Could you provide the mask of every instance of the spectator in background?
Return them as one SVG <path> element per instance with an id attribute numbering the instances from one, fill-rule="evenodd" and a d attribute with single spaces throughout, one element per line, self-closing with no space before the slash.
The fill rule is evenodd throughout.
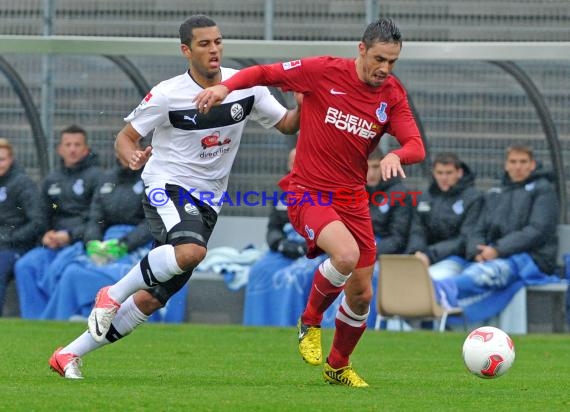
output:
<path id="1" fill-rule="evenodd" d="M 79 254 L 73 253 L 60 278 L 42 315 L 44 319 L 68 320 L 73 317 L 87 317 L 91 310 L 96 292 L 105 285 L 115 282 L 127 273 L 130 268 L 150 250 L 152 239 L 144 214 L 142 204 L 144 193 L 144 186 L 141 176 L 141 170 L 132 170 L 118 162 L 117 166 L 104 174 L 91 202 L 89 218 L 85 228 L 84 241 L 73 246 L 82 250 Z"/>
<path id="2" fill-rule="evenodd" d="M 436 282 L 436 288 L 443 291 L 450 304 L 462 306 L 468 321 L 474 322 L 486 320 L 496 315 L 506 306 L 517 291 L 525 285 L 546 283 L 560 280 L 557 276 L 548 276 L 555 271 L 557 248 L 556 232 L 559 214 L 557 194 L 552 183 L 553 174 L 540 170 L 529 146 L 518 144 L 506 148 L 505 173 L 501 188 L 491 189 L 485 198 L 485 205 L 476 226 L 467 238 L 466 249 L 466 258 L 463 262 L 464 270 L 456 276 Z"/>
<path id="3" fill-rule="evenodd" d="M 455 255 L 464 258 L 466 238 L 474 229 L 482 207 L 482 194 L 475 187 L 475 176 L 467 165 L 459 159 L 455 153 L 439 153 L 434 159 L 432 172 L 433 180 L 427 191 L 420 195 L 414 212 L 407 252 L 416 255 L 429 267 L 430 275 L 435 279 L 441 279 L 459 273 L 462 269 L 462 262 L 447 258 Z"/>
<path id="4" fill-rule="evenodd" d="M 39 202 L 39 191 L 36 185 L 28 175 L 14 163 L 13 147 L 7 139 L 0 138 L 0 317 L 3 309 L 7 284 L 13 273 L 13 265 L 19 257 L 38 243 L 40 235 L 44 232 L 46 228 Z"/>
<path id="5" fill-rule="evenodd" d="M 384 155 L 378 147 L 368 156 L 368 166 L 366 190 L 370 198 L 369 206 L 376 243 L 377 256 L 384 254 L 395 254 L 404 253 L 408 240 L 412 214 L 412 198 L 407 187 L 398 175 L 386 181 L 381 179 L 381 160 Z"/>
<path id="6" fill-rule="evenodd" d="M 44 179 L 41 192 L 42 210 L 45 215 L 48 230 L 41 239 L 42 245 L 26 253 L 15 265 L 15 275 L 20 304 L 21 317 L 29 319 L 39 318 L 45 308 L 50 291 L 44 281 L 49 268 L 62 248 L 82 239 L 88 217 L 90 204 L 102 170 L 97 165 L 97 156 L 89 150 L 86 130 L 73 124 L 61 132 L 57 152 L 61 159 L 61 169 L 52 172 Z"/>

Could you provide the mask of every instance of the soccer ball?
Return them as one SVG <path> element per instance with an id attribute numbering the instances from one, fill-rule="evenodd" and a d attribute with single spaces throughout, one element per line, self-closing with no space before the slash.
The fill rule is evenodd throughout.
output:
<path id="1" fill-rule="evenodd" d="M 489 326 L 483 326 L 472 331 L 465 340 L 463 346 L 463 356 L 464 362 L 468 370 L 478 377 L 490 379 L 499 377 L 505 374 L 511 367 L 515 359 L 515 355 L 514 344 L 511 338 L 503 331 L 497 328 Z"/>

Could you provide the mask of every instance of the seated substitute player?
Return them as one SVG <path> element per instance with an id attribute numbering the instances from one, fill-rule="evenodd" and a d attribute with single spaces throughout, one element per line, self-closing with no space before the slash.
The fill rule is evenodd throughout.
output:
<path id="1" fill-rule="evenodd" d="M 483 203 L 482 193 L 475 187 L 475 175 L 467 165 L 454 153 L 439 153 L 434 157 L 432 172 L 432 181 L 428 189 L 421 194 L 418 199 L 418 204 L 414 211 L 409 240 L 407 247 L 407 252 L 420 258 L 429 268 L 430 275 L 434 280 L 438 280 L 455 275 L 462 270 L 462 265 L 454 260 L 451 256 L 465 257 L 465 248 L 466 238 L 474 231 Z"/>
<path id="2" fill-rule="evenodd" d="M 324 365 L 323 376 L 326 382 L 353 387 L 368 387 L 367 383 L 353 369 L 349 358 L 365 329 L 373 292 L 371 279 L 376 258 L 376 251 L 367 198 L 360 196 L 365 190 L 368 154 L 376 147 L 383 133 L 394 135 L 402 147 L 386 155 L 381 162 L 382 177 L 386 180 L 399 174 L 405 176 L 402 165 L 421 161 L 426 156 L 422 140 L 407 100 L 405 88 L 390 74 L 400 54 L 402 43 L 400 31 L 390 19 L 380 19 L 367 26 L 359 46 L 356 60 L 324 56 L 246 68 L 219 85 L 205 89 L 195 99 L 198 109 L 205 114 L 214 109 L 213 105 L 224 101 L 230 92 L 257 85 L 270 85 L 303 93 L 301 125 L 294 168 L 280 186 L 293 194 L 288 198 L 296 200 L 296 204 L 288 208 L 291 223 L 307 240 L 309 257 L 314 257 L 324 252 L 330 256 L 316 270 L 307 305 L 299 323 L 299 349 L 304 360 L 313 365 L 322 364 L 321 331 L 320 324 L 325 311 L 344 289 L 345 295 L 335 319 L 335 334 L 331 350 Z M 340 192 L 354 194 L 352 202 L 346 202 L 334 194 Z M 328 193 L 333 193 L 332 200 L 327 206 L 319 202 Z"/>
<path id="3" fill-rule="evenodd" d="M 7 285 L 13 274 L 13 268 L 15 263 L 20 256 L 38 244 L 39 237 L 46 229 L 46 224 L 39 202 L 35 201 L 39 198 L 39 191 L 35 183 L 15 161 L 13 146 L 7 139 L 0 138 L 0 317 L 2 313 Z"/>
<path id="4" fill-rule="evenodd" d="M 132 170 L 125 164 L 118 162 L 116 166 L 102 175 L 100 185 L 96 190 L 90 206 L 89 219 L 86 226 L 82 244 L 73 246 L 78 251 L 59 272 L 59 279 L 41 316 L 42 319 L 67 320 L 75 316 L 87 317 L 93 305 L 95 294 L 101 288 L 120 279 L 131 267 L 149 252 L 152 239 L 144 214 L 141 202 L 144 196 L 144 187 L 140 170 Z"/>
<path id="5" fill-rule="evenodd" d="M 162 82 L 153 88 L 134 111 L 125 118 L 127 124 L 118 134 L 115 144 L 117 154 L 133 171 L 145 166 L 142 176 L 145 186 L 146 196 L 143 202 L 145 214 L 157 246 L 115 284 L 101 289 L 88 320 L 89 330 L 65 347 L 56 349 L 49 362 L 53 370 L 67 378 L 81 378 L 80 357 L 101 346 L 114 342 L 128 334 L 168 301 L 189 279 L 193 270 L 205 257 L 207 243 L 214 228 L 221 205 L 220 200 L 226 190 L 230 171 L 237 152 L 246 121 L 251 118 L 267 128 L 274 127 L 285 134 L 294 134 L 299 128 L 299 108 L 287 111 L 269 92 L 267 88 L 256 87 L 233 93 L 226 101 L 207 115 L 198 112 L 192 98 L 205 88 L 226 80 L 238 71 L 221 66 L 223 50 L 222 36 L 215 22 L 205 15 L 193 15 L 180 26 L 181 51 L 188 61 L 189 71 Z M 154 130 L 151 146 L 140 151 L 139 140 Z M 199 201 L 207 197 L 210 201 Z"/>
<path id="6" fill-rule="evenodd" d="M 61 160 L 61 167 L 51 172 L 43 179 L 40 196 L 42 213 L 47 224 L 47 231 L 41 236 L 41 246 L 31 249 L 17 261 L 14 270 L 20 308 L 21 317 L 27 319 L 39 319 L 53 290 L 52 286 L 51 269 L 58 264 L 58 260 L 66 248 L 81 240 L 88 218 L 90 204 L 99 182 L 101 169 L 98 165 L 98 156 L 89 148 L 87 130 L 72 124 L 61 131 L 57 152 Z"/>
<path id="7" fill-rule="evenodd" d="M 558 220 L 559 202 L 553 182 L 554 178 L 551 172 L 543 170 L 536 160 L 532 148 L 524 144 L 516 143 L 507 148 L 501 187 L 491 189 L 485 196 L 484 205 L 474 230 L 468 235 L 466 243 L 466 259 L 462 259 L 463 270 L 455 276 L 436 282 L 436 289 L 443 289 L 450 305 L 461 306 L 468 322 L 486 321 L 500 313 L 519 289 L 526 285 L 546 283 L 560 280 L 552 275 L 556 267 L 557 244 L 556 231 Z"/>

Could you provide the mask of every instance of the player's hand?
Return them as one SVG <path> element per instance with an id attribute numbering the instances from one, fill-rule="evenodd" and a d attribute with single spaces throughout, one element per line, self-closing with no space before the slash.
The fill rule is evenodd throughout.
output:
<path id="1" fill-rule="evenodd" d="M 498 252 L 494 247 L 487 245 L 477 245 L 477 249 L 478 249 L 480 253 L 477 256 L 481 257 L 481 261 L 485 261 L 492 260 L 498 258 Z"/>
<path id="2" fill-rule="evenodd" d="M 42 244 L 46 247 L 50 249 L 56 249 L 58 248 L 58 244 L 55 230 L 49 230 L 43 235 L 42 240 Z"/>
<path id="3" fill-rule="evenodd" d="M 229 89 L 223 85 L 219 84 L 214 86 L 207 88 L 200 92 L 193 100 L 195 102 L 197 110 L 201 113 L 207 114 L 211 108 L 213 106 L 218 104 L 226 98 L 229 93 Z"/>
<path id="4" fill-rule="evenodd" d="M 380 164 L 382 180 L 386 181 L 393 177 L 399 175 L 405 178 L 407 178 L 401 165 L 400 159 L 395 153 L 389 153 L 381 160 Z"/>
<path id="5" fill-rule="evenodd" d="M 144 166 L 150 157 L 152 153 L 152 148 L 153 147 L 149 146 L 142 150 L 133 151 L 129 160 L 128 167 L 132 170 L 138 170 Z"/>
<path id="6" fill-rule="evenodd" d="M 42 244 L 46 247 L 50 249 L 58 249 L 65 246 L 69 245 L 71 240 L 70 236 L 68 232 L 64 230 L 57 231 L 53 230 L 49 230 L 51 231 L 46 232 L 42 238 Z"/>
<path id="7" fill-rule="evenodd" d="M 58 245 L 58 248 L 64 247 L 69 245 L 71 242 L 71 237 L 68 231 L 66 230 L 60 230 L 55 232 L 54 236 Z"/>

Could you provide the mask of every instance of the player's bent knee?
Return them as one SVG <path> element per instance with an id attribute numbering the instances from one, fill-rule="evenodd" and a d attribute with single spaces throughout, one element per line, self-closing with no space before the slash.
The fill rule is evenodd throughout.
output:
<path id="1" fill-rule="evenodd" d="M 206 255 L 207 251 L 205 247 L 195 244 L 183 244 L 175 246 L 175 250 L 176 258 L 178 265 L 182 270 L 187 271 L 191 271 L 203 260 Z"/>
<path id="2" fill-rule="evenodd" d="M 331 259 L 334 267 L 340 272 L 344 274 L 347 274 L 353 271 L 357 264 L 359 260 L 359 250 L 347 250 L 338 253 L 332 256 Z"/>

